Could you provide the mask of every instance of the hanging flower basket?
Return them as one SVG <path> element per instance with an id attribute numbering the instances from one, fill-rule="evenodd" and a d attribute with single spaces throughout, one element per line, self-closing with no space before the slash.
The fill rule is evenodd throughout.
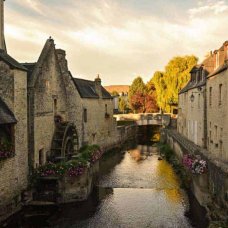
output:
<path id="1" fill-rule="evenodd" d="M 1 142 L 0 143 L 0 161 L 5 159 L 13 157 L 15 155 L 12 144 L 8 142 L 5 143 Z"/>
<path id="2" fill-rule="evenodd" d="M 34 176 L 39 177 L 61 177 L 65 175 L 69 176 L 70 177 L 74 177 L 82 175 L 85 171 L 87 167 L 89 167 L 102 157 L 103 151 L 97 145 L 93 145 L 89 146 L 86 146 L 80 149 L 80 156 L 70 161 L 58 163 L 54 163 L 50 162 L 40 167 L 35 171 Z"/>
<path id="3" fill-rule="evenodd" d="M 1 151 L 0 149 L 0 162 L 1 160 L 5 160 L 5 159 L 13 157 L 15 155 L 14 152 L 10 151 Z"/>
<path id="4" fill-rule="evenodd" d="M 197 158 L 194 156 L 189 154 L 185 154 L 187 155 L 184 155 L 183 160 L 183 165 L 188 168 L 191 172 L 191 173 L 196 174 L 202 174 L 206 172 L 207 168 L 207 164 L 205 160 L 198 158 Z"/>

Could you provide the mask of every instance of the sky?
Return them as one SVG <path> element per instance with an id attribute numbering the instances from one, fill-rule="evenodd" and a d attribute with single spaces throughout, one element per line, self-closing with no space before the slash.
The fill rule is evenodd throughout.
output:
<path id="1" fill-rule="evenodd" d="M 162 70 L 172 57 L 195 54 L 202 61 L 208 52 L 219 48 L 228 37 L 227 23 L 228 19 L 228 0 L 112 0 L 5 0 L 5 36 L 8 53 L 20 62 L 36 62 L 47 39 L 51 36 L 55 41 L 56 47 L 66 50 L 69 68 L 74 77 L 92 80 L 99 74 L 103 85 L 130 85 L 135 77 L 141 76 L 145 82 L 150 80 L 156 70 Z"/>

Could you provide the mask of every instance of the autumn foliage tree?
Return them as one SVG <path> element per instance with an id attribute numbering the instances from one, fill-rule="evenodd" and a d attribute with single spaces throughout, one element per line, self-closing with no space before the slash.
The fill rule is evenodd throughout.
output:
<path id="1" fill-rule="evenodd" d="M 178 103 L 178 94 L 180 91 L 190 79 L 190 72 L 192 68 L 196 65 L 198 60 L 196 56 L 190 55 L 192 56 L 175 57 L 169 61 L 165 68 L 164 72 L 160 71 L 156 71 L 153 76 L 151 80 L 145 85 L 141 77 L 137 77 L 130 86 L 129 95 L 130 106 L 134 112 L 156 112 L 160 109 L 166 112 L 170 112 L 172 106 L 176 106 Z"/>
<path id="2" fill-rule="evenodd" d="M 159 71 L 155 72 L 150 82 L 154 84 L 155 86 L 157 98 L 157 103 L 159 107 L 163 110 L 167 112 L 168 112 L 172 111 L 170 109 L 172 105 L 177 105 L 178 101 L 178 94 L 180 91 L 190 79 L 190 72 L 192 68 L 196 65 L 198 60 L 197 57 L 193 56 L 175 57 L 170 60 L 166 67 L 164 72 Z"/>
<path id="3" fill-rule="evenodd" d="M 137 77 L 133 82 L 129 90 L 129 99 L 130 105 L 133 111 L 138 113 L 151 112 L 157 112 L 158 110 L 158 108 L 156 102 L 156 94 L 155 87 L 153 84 L 147 85 L 145 85 L 141 77 Z"/>

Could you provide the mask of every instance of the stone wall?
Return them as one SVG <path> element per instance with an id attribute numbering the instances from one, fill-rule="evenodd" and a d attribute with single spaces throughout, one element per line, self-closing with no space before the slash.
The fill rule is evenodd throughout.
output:
<path id="1" fill-rule="evenodd" d="M 214 159 L 207 150 L 203 149 L 187 139 L 178 133 L 174 130 L 165 129 L 162 134 L 166 139 L 166 141 L 175 152 L 181 163 L 184 154 L 189 154 L 199 155 L 202 159 L 206 160 L 208 167 L 207 173 L 200 175 L 192 175 L 192 190 L 198 201 L 202 206 L 206 206 L 211 203 L 216 204 L 221 208 L 228 212 L 228 169 L 227 164 Z"/>
<path id="2" fill-rule="evenodd" d="M 1 62 L 0 65 L 0 83 L 1 87 L 0 94 L 1 97 L 5 102 L 14 114 L 17 120 L 17 122 L 14 128 L 14 137 L 15 155 L 13 158 L 9 158 L 0 162 L 0 173 L 1 171 L 0 180 L 0 221 L 5 219 L 8 216 L 13 213 L 21 207 L 21 196 L 23 192 L 27 187 L 28 167 L 28 148 L 27 125 L 27 72 L 14 69 L 16 70 L 10 70 L 8 66 Z"/>
<path id="3" fill-rule="evenodd" d="M 121 146 L 121 145 L 130 140 L 130 141 L 132 140 L 136 141 L 137 140 L 137 136 L 138 128 L 136 124 L 131 124 L 133 125 L 123 126 L 118 126 L 117 129 L 117 145 Z"/>
<path id="4" fill-rule="evenodd" d="M 207 146 L 210 153 L 213 156 L 217 159 L 220 159 L 224 161 L 228 161 L 228 114 L 227 110 L 228 102 L 228 95 L 227 91 L 228 87 L 227 82 L 228 84 L 228 69 L 216 75 L 208 78 L 207 81 L 207 130 L 208 144 Z M 221 91 L 219 90 L 221 86 Z M 210 89 L 212 90 L 210 93 Z"/>
<path id="5" fill-rule="evenodd" d="M 83 105 L 83 109 L 87 109 L 87 121 L 83 120 L 84 124 L 84 135 L 83 139 L 85 144 L 97 144 L 103 148 L 113 144 L 116 142 L 117 133 L 116 128 L 116 122 L 114 118 L 113 117 L 113 107 L 114 107 L 112 99 L 88 99 L 84 98 L 82 99 Z M 106 111 L 106 104 L 107 106 L 107 114 Z"/>
<path id="6" fill-rule="evenodd" d="M 200 92 L 198 88 L 194 88 L 184 93 L 179 94 L 178 118 L 177 123 L 177 129 L 179 133 L 183 135 L 187 138 L 192 141 L 196 144 L 200 146 L 204 147 L 205 143 L 205 131 L 204 133 L 205 127 L 205 103 L 204 105 L 206 93 L 205 86 L 202 86 Z M 190 100 L 191 96 L 195 97 L 193 98 L 195 99 Z"/>
<path id="7" fill-rule="evenodd" d="M 95 164 L 91 164 L 90 168 L 86 168 L 85 172 L 80 176 L 74 177 L 70 177 L 66 176 L 62 179 L 58 181 L 59 191 L 58 189 L 59 196 L 58 203 L 67 203 L 87 200 L 89 196 L 93 190 L 93 187 L 98 183 L 99 171 L 99 162 L 98 160 Z"/>
<path id="8" fill-rule="evenodd" d="M 57 48 L 56 52 L 61 70 L 62 76 L 63 81 L 61 82 L 64 84 L 66 92 L 67 102 L 66 100 L 67 110 L 67 119 L 75 124 L 78 133 L 79 141 L 79 145 L 80 147 L 83 143 L 84 139 L 84 132 L 83 115 L 83 111 L 82 100 L 79 94 L 73 81 L 73 78 L 71 74 L 68 69 L 68 64 L 66 58 L 66 53 L 64 50 L 58 49 Z"/>
<path id="9" fill-rule="evenodd" d="M 67 121 L 68 116 L 67 113 L 67 103 L 66 90 L 63 83 L 62 84 L 63 78 L 58 62 L 55 51 L 54 42 L 51 38 L 46 43 L 41 55 L 44 58 L 40 58 L 35 67 L 40 69 L 34 72 L 30 81 L 34 80 L 34 84 L 30 83 L 30 94 L 32 94 L 32 98 L 30 103 L 30 118 L 33 134 L 33 139 L 29 139 L 31 144 L 33 140 L 33 144 L 30 151 L 33 155 L 31 160 L 34 168 L 38 167 L 40 164 L 39 158 L 42 152 L 43 162 L 42 160 L 43 165 L 46 161 L 47 156 L 50 152 L 53 135 L 55 130 L 54 115 L 60 115 L 64 121 Z M 49 50 L 45 57 L 44 53 L 48 50 Z"/>

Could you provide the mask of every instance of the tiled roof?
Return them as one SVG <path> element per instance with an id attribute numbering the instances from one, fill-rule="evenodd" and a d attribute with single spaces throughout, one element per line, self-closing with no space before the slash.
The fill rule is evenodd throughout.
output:
<path id="1" fill-rule="evenodd" d="M 17 121 L 13 113 L 8 107 L 5 103 L 1 98 L 0 96 L 0 124 L 13 124 L 17 122 Z"/>
<path id="2" fill-rule="evenodd" d="M 179 92 L 179 94 L 187 92 L 188 90 L 203 86 L 206 84 L 206 81 L 194 82 L 196 81 L 189 81 L 185 87 Z"/>
<path id="3" fill-rule="evenodd" d="M 95 82 L 93 81 L 83 79 L 75 78 L 74 77 L 74 82 L 79 93 L 82 98 L 99 98 L 98 94 L 96 93 L 95 86 Z M 105 99 L 112 99 L 112 97 L 101 85 L 102 94 L 102 98 Z"/>
<path id="4" fill-rule="evenodd" d="M 27 71 L 27 69 L 22 65 L 10 56 L 2 49 L 0 49 L 0 59 L 5 62 L 9 64 L 12 68 L 21 69 L 19 70 Z"/>
<path id="5" fill-rule="evenodd" d="M 189 81 L 185 87 L 179 92 L 179 94 L 187 92 L 188 90 L 203 86 L 206 84 L 206 80 L 200 81 L 193 81 L 189 80 Z M 197 65 L 195 66 L 194 66 L 190 72 L 190 73 L 194 73 L 197 72 L 202 65 Z"/>

